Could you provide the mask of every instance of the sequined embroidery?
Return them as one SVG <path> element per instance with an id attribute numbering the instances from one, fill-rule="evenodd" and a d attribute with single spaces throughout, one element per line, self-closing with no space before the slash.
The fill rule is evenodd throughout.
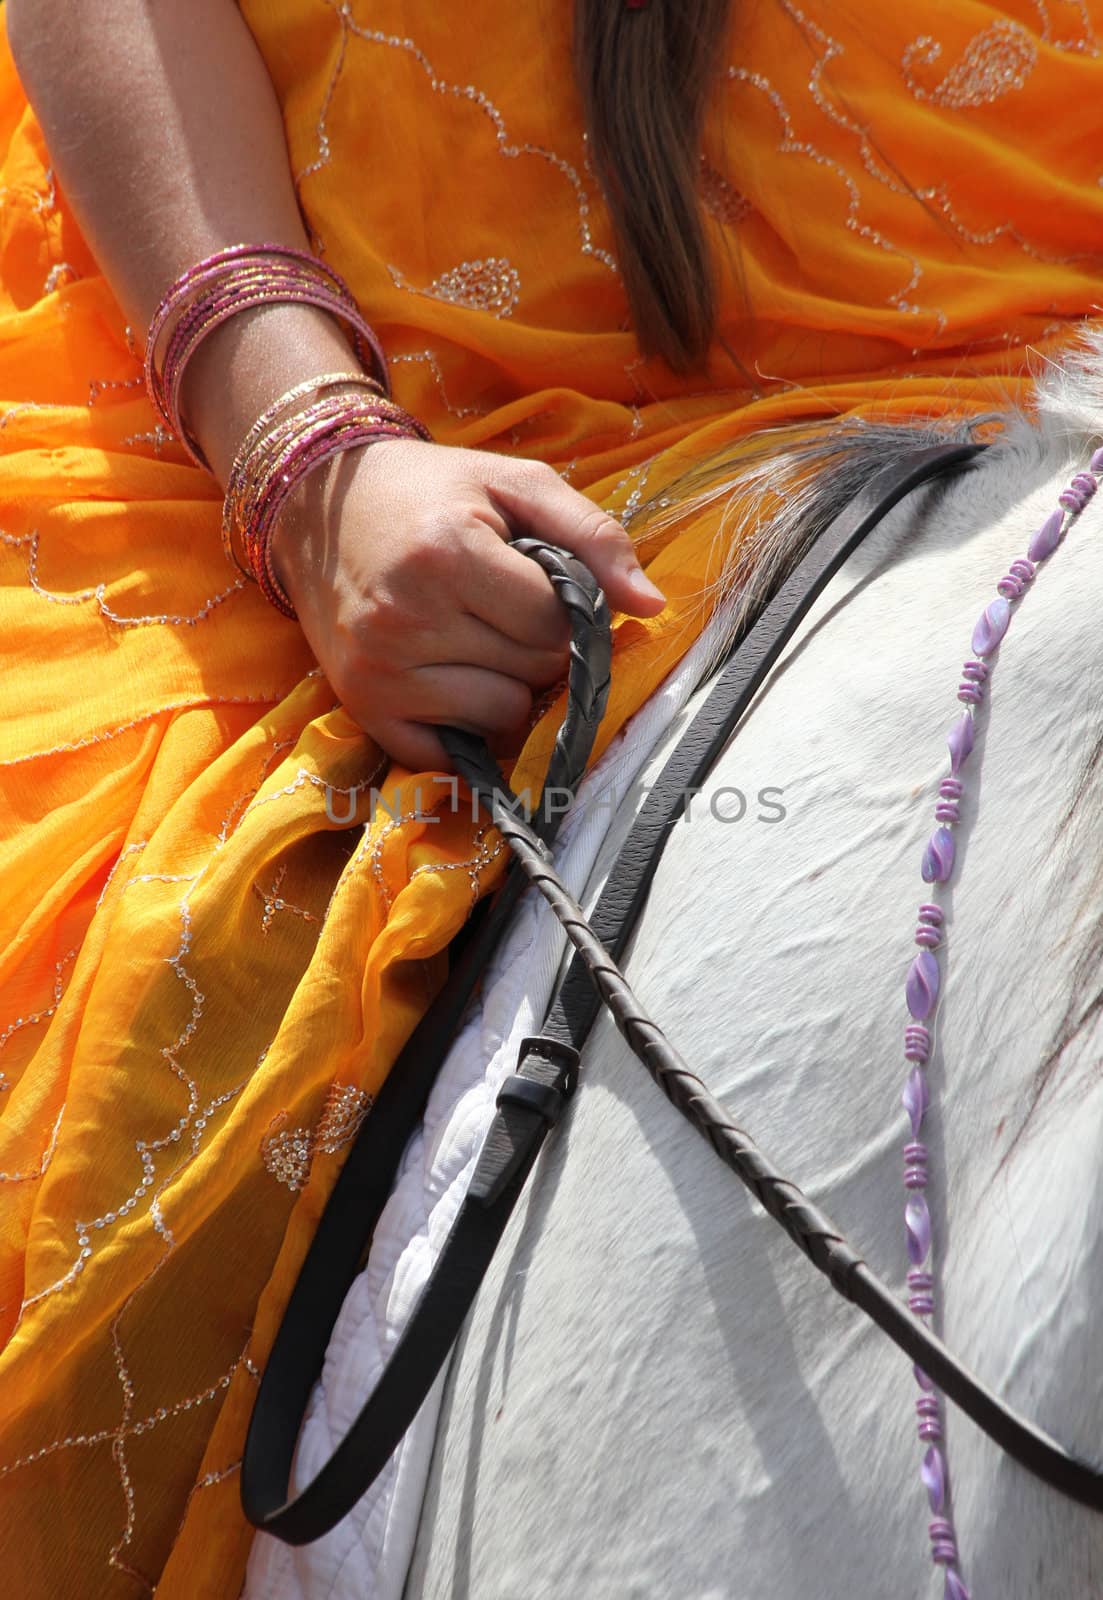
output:
<path id="1" fill-rule="evenodd" d="M 312 1151 L 310 1130 L 304 1127 L 289 1128 L 278 1126 L 265 1136 L 261 1145 L 261 1158 L 266 1169 L 273 1178 L 293 1192 L 297 1192 L 303 1187 L 309 1174 Z M 276 1123 L 286 1122 L 286 1113 L 281 1113 Z"/>
<path id="2" fill-rule="evenodd" d="M 819 51 L 808 80 L 808 89 L 817 106 L 829 120 L 853 134 L 858 141 L 862 164 L 868 174 L 893 193 L 913 198 L 940 211 L 945 219 L 964 240 L 973 245 L 988 246 L 1004 241 L 1010 242 L 1031 258 L 1056 265 L 1094 258 L 1091 251 L 1059 256 L 1036 247 L 1010 220 L 982 230 L 973 229 L 961 219 L 943 185 L 915 188 L 902 181 L 898 172 L 888 170 L 872 145 L 868 128 L 862 125 L 840 104 L 826 82 L 826 71 L 832 61 L 844 57 L 844 47 L 814 22 L 791 0 L 781 0 L 782 7 Z M 924 36 L 911 47 L 932 45 L 939 48 L 931 37 Z M 935 312 L 941 326 L 945 326 L 946 318 L 942 312 Z M 1027 36 L 1036 57 L 1036 49 Z M 1097 53 L 1093 41 L 1091 53 Z"/>
<path id="3" fill-rule="evenodd" d="M 708 161 L 702 153 L 701 160 L 700 191 L 702 203 L 707 211 L 724 226 L 737 226 L 753 209 L 745 197 L 719 172 Z"/>
<path id="4" fill-rule="evenodd" d="M 285 862 L 279 868 L 269 889 L 263 891 L 259 885 L 253 884 L 253 892 L 263 903 L 263 912 L 261 924 L 262 935 L 267 936 L 276 913 L 285 912 L 312 924 L 317 924 L 319 920 L 315 914 L 296 905 L 282 896 L 280 891 L 287 872 L 287 866 Z"/>
<path id="5" fill-rule="evenodd" d="M 923 275 L 923 269 L 918 259 L 896 245 L 879 231 L 860 219 L 862 200 L 857 184 L 841 164 L 810 143 L 796 138 L 792 118 L 780 94 L 763 74 L 736 67 L 728 67 L 728 80 L 749 84 L 769 99 L 782 125 L 782 138 L 778 147 L 780 154 L 803 155 L 825 169 L 834 172 L 846 187 L 849 196 L 844 226 L 877 247 L 910 266 L 910 275 L 902 287 L 887 297 L 889 303 L 908 315 L 919 316 L 922 308 L 907 298 L 915 290 Z M 940 332 L 947 321 L 942 311 L 935 311 L 936 331 Z"/>
<path id="6" fill-rule="evenodd" d="M 1084 53 L 1094 57 L 1099 55 L 1100 48 L 1099 41 L 1092 27 L 1086 0 L 1055 0 L 1055 4 L 1060 5 L 1075 12 L 1082 31 L 1079 38 L 1055 38 L 1048 0 L 1032 0 L 1042 22 L 1042 40 L 1056 50 Z"/>
<path id="7" fill-rule="evenodd" d="M 317 1124 L 313 1130 L 303 1127 L 286 1128 L 287 1114 L 282 1112 L 261 1144 L 261 1158 L 268 1173 L 292 1192 L 297 1192 L 306 1184 L 315 1154 L 330 1155 L 337 1153 L 354 1138 L 372 1104 L 371 1095 L 354 1085 L 334 1084 L 330 1089 Z"/>
<path id="8" fill-rule="evenodd" d="M 443 301 L 501 318 L 512 314 L 520 295 L 520 277 L 518 271 L 505 258 L 491 257 L 462 263 L 442 274 L 425 288 L 420 288 L 408 282 L 398 268 L 389 265 L 388 270 L 396 287 L 430 298 Z"/>
<path id="9" fill-rule="evenodd" d="M 928 34 L 916 39 L 904 52 L 901 71 L 914 98 L 953 109 L 962 109 L 992 104 L 1006 95 L 1023 87 L 1037 63 L 1037 46 L 1030 34 L 1018 23 L 1001 18 L 970 40 L 960 58 L 937 83 L 925 88 L 914 71 L 920 65 L 932 65 L 942 58 L 942 45 Z"/>
<path id="10" fill-rule="evenodd" d="M 60 1003 L 64 989 L 64 970 L 76 959 L 77 949 L 72 949 L 60 960 L 54 964 L 54 977 L 52 1002 L 39 1010 L 29 1010 L 26 1015 L 20 1015 L 7 1025 L 0 1033 L 0 1051 L 3 1050 L 12 1036 L 23 1029 L 46 1021 L 54 1015 Z M 10 1082 L 4 1073 L 0 1073 L 0 1093 L 10 1088 Z"/>
<path id="11" fill-rule="evenodd" d="M 594 244 L 590 219 L 592 208 L 590 194 L 578 170 L 558 153 L 544 146 L 512 140 L 502 113 L 484 92 L 472 84 L 460 84 L 438 77 L 432 64 L 413 39 L 367 27 L 353 18 L 349 0 L 324 0 L 339 20 L 341 40 L 333 72 L 326 89 L 317 130 L 318 158 L 300 174 L 300 181 L 326 165 L 330 158 L 330 145 L 326 122 L 347 55 L 347 42 L 350 34 L 365 42 L 404 52 L 414 60 L 424 73 L 434 93 L 470 102 L 490 121 L 499 153 L 510 160 L 531 155 L 545 161 L 562 174 L 574 191 L 577 204 L 580 253 L 598 261 L 614 274 L 620 274 L 614 255 Z"/>
<path id="12" fill-rule="evenodd" d="M 460 420 L 486 414 L 486 408 L 475 406 L 458 406 L 449 397 L 438 358 L 432 350 L 425 350 L 397 354 L 390 357 L 390 363 L 392 367 L 405 363 L 423 362 L 427 365 L 446 410 L 453 416 Z"/>
<path id="13" fill-rule="evenodd" d="M 50 269 L 44 282 L 43 291 L 44 295 L 48 295 L 57 291 L 65 280 L 76 281 L 79 277 L 76 269 L 66 262 L 58 262 Z"/>
<path id="14" fill-rule="evenodd" d="M 40 535 L 36 531 L 22 537 L 0 534 L 0 539 L 11 547 L 27 546 L 27 575 L 30 586 L 40 597 L 50 603 L 65 606 L 75 606 L 94 601 L 103 617 L 120 628 L 155 626 L 195 626 L 206 619 L 215 608 L 246 587 L 246 580 L 240 576 L 233 579 L 227 586 L 210 597 L 193 613 L 159 613 L 128 616 L 115 612 L 106 601 L 106 584 L 101 582 L 93 587 L 70 594 L 60 594 L 45 587 L 38 577 Z"/>

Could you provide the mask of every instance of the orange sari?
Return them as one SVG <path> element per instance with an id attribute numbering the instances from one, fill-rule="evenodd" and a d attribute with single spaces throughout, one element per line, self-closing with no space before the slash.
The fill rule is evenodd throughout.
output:
<path id="1" fill-rule="evenodd" d="M 259 1367 L 344 1148 L 440 977 L 447 941 L 503 870 L 499 842 L 422 775 L 392 771 L 337 705 L 298 632 L 224 566 L 215 487 L 155 425 L 121 316 L 56 188 L 43 142 L 5 53 L 0 58 L 0 884 L 0 1569 L 19 1600 L 230 1597 L 239 1591 L 250 1535 L 238 1509 L 237 1467 Z M 938 418 L 1030 402 L 1030 365 L 1058 352 L 1097 305 L 1103 196 L 1093 116 L 1103 94 L 1101 43 L 1080 0 L 928 0 L 919 23 L 872 6 L 777 0 L 734 22 L 700 169 L 721 278 L 721 334 L 707 374 L 688 381 L 638 357 L 571 86 L 567 0 L 479 0 L 477 28 L 428 0 L 242 0 L 281 98 L 301 202 L 318 247 L 348 278 L 391 355 L 397 396 L 445 442 L 547 459 L 584 491 L 627 517 L 694 463 L 772 427 L 853 417 Z M 602 742 L 640 705 L 701 627 L 718 560 L 715 514 L 643 532 L 648 571 L 672 599 L 654 623 L 619 622 L 613 698 Z M 515 780 L 538 782 L 553 725 L 534 727 Z M 373 783 L 388 802 L 368 818 Z"/>

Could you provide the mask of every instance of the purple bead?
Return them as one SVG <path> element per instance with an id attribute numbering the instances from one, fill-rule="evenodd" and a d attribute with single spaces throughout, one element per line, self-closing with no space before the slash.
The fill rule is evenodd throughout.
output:
<path id="1" fill-rule="evenodd" d="M 931 1224 L 927 1203 L 922 1194 L 912 1194 L 905 1207 L 905 1225 L 907 1249 L 909 1259 L 914 1266 L 921 1266 L 929 1254 L 931 1243 Z"/>
<path id="2" fill-rule="evenodd" d="M 988 679 L 990 672 L 988 664 L 982 660 L 970 659 L 963 664 L 962 671 L 964 677 L 972 682 L 983 683 Z"/>
<path id="3" fill-rule="evenodd" d="M 946 824 L 956 824 L 959 820 L 959 806 L 956 800 L 942 801 L 936 806 L 935 813 L 936 821 Z"/>
<path id="4" fill-rule="evenodd" d="M 916 930 L 914 937 L 916 945 L 931 950 L 937 949 L 942 941 L 942 936 L 939 930 L 925 925 L 920 925 Z"/>
<path id="5" fill-rule="evenodd" d="M 983 690 L 978 686 L 963 682 L 959 687 L 957 695 L 958 700 L 964 704 L 976 706 L 983 701 Z"/>
<path id="6" fill-rule="evenodd" d="M 959 799 L 964 791 L 964 785 L 960 780 L 952 777 L 943 779 L 940 783 L 939 792 L 942 797 L 949 799 Z"/>
<path id="7" fill-rule="evenodd" d="M 998 593 L 1010 602 L 1019 599 L 1023 593 L 1024 585 L 1020 579 L 1009 573 L 999 580 L 997 587 Z"/>
<path id="8" fill-rule="evenodd" d="M 979 656 L 986 656 L 996 649 L 1006 632 L 1010 619 L 1010 607 L 1007 600 L 1001 597 L 990 603 L 980 617 L 974 629 L 971 642 L 972 651 Z"/>
<path id="9" fill-rule="evenodd" d="M 925 850 L 921 867 L 921 874 L 924 881 L 930 883 L 934 882 L 945 883 L 950 877 L 954 866 L 955 848 L 953 835 L 948 827 L 942 825 L 931 835 Z"/>
<path id="10" fill-rule="evenodd" d="M 974 746 L 974 730 L 972 716 L 967 712 L 962 714 L 952 726 L 946 738 L 951 760 L 951 772 L 956 775 L 968 758 Z"/>
<path id="11" fill-rule="evenodd" d="M 1010 564 L 1009 573 L 1019 578 L 1025 584 L 1032 582 L 1037 573 L 1033 562 L 1028 559 L 1019 557 Z"/>
<path id="12" fill-rule="evenodd" d="M 1061 541 L 1064 523 L 1064 513 L 1059 510 L 1052 513 L 1034 535 L 1028 548 L 1028 556 L 1032 562 L 1042 561 L 1049 557 Z"/>
<path id="13" fill-rule="evenodd" d="M 921 1441 L 928 1443 L 941 1441 L 942 1437 L 942 1432 L 940 1424 L 937 1420 L 926 1420 L 916 1430 Z"/>
<path id="14" fill-rule="evenodd" d="M 951 1563 L 946 1569 L 943 1600 L 971 1600 L 970 1594 Z"/>
<path id="15" fill-rule="evenodd" d="M 1097 486 L 1097 480 L 1092 472 L 1081 471 L 1076 474 L 1071 481 L 1071 487 L 1077 490 L 1089 499 L 1095 493 Z"/>
<path id="16" fill-rule="evenodd" d="M 920 1471 L 922 1481 L 927 1491 L 931 1511 L 937 1513 L 942 1511 L 945 1501 L 946 1474 L 944 1458 L 940 1449 L 933 1445 L 925 1454 Z"/>
<path id="17" fill-rule="evenodd" d="M 1061 492 L 1058 498 L 1059 505 L 1074 515 L 1081 513 L 1085 508 L 1087 497 L 1074 487 L 1070 486 Z"/>
<path id="18" fill-rule="evenodd" d="M 909 1013 L 918 1021 L 925 1021 L 933 1010 L 937 1001 L 941 975 L 937 960 L 931 952 L 923 950 L 912 962 L 906 981 L 906 1002 Z"/>
<path id="19" fill-rule="evenodd" d="M 1094 452 L 1089 463 L 1090 470 L 1093 472 L 1103 472 L 1103 446 Z"/>
<path id="20" fill-rule="evenodd" d="M 918 1137 L 929 1102 L 929 1089 L 924 1074 L 918 1066 L 914 1066 L 908 1075 L 902 1097 L 902 1102 L 909 1118 L 913 1136 Z"/>
<path id="21" fill-rule="evenodd" d="M 933 1382 L 921 1367 L 916 1364 L 913 1367 L 913 1374 L 918 1385 L 922 1389 L 928 1392 L 933 1391 L 935 1387 Z"/>
<path id="22" fill-rule="evenodd" d="M 943 910 L 939 905 L 929 902 L 925 902 L 918 907 L 918 917 L 921 922 L 925 922 L 937 927 L 942 924 L 944 916 Z M 943 780 L 948 783 L 955 780 Z"/>
<path id="23" fill-rule="evenodd" d="M 906 1274 L 910 1293 L 908 1303 L 911 1310 L 917 1315 L 931 1315 L 934 1309 L 933 1288 L 933 1278 L 930 1273 L 912 1270 Z M 921 1421 L 931 1416 L 938 1417 L 938 1402 L 934 1394 L 925 1394 L 916 1402 L 916 1411 Z"/>

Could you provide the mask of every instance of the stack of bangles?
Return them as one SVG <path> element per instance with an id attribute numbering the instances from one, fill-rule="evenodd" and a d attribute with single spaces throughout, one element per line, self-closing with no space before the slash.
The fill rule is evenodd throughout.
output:
<path id="1" fill-rule="evenodd" d="M 272 569 L 270 541 L 281 508 L 310 472 L 337 453 L 388 438 L 431 439 L 425 427 L 390 398 L 386 363 L 376 336 L 362 316 L 349 289 L 337 273 L 307 253 L 280 244 L 236 245 L 198 263 L 178 278 L 161 300 L 149 328 L 145 361 L 146 386 L 155 409 L 198 465 L 209 465 L 182 419 L 180 397 L 186 367 L 200 346 L 220 326 L 241 311 L 280 302 L 310 305 L 330 313 L 343 324 L 361 361 L 374 374 L 330 373 L 294 386 L 264 411 L 243 440 L 231 469 L 223 513 L 223 545 L 228 557 L 280 612 L 294 619 L 295 609 Z"/>

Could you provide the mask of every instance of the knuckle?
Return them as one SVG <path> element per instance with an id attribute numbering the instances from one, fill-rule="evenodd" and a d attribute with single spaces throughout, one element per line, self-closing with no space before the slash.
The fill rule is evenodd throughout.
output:
<path id="1" fill-rule="evenodd" d="M 588 542 L 603 549 L 620 552 L 630 549 L 631 542 L 623 527 L 603 509 L 595 506 L 583 519 L 583 529 Z"/>

